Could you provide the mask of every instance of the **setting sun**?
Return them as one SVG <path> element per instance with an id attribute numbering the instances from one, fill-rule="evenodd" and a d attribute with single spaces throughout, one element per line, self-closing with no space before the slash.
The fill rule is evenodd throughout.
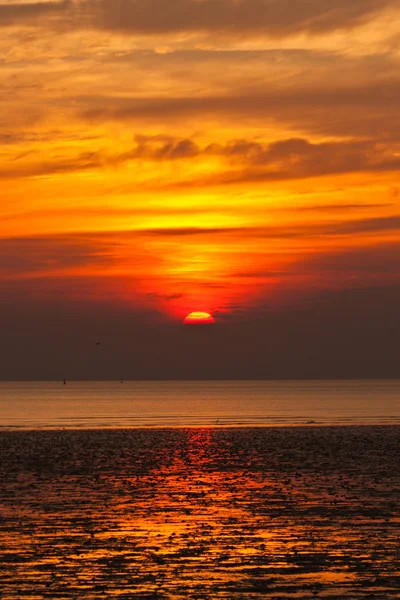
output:
<path id="1" fill-rule="evenodd" d="M 23 379 L 136 379 L 145 380 L 295 377 L 399 377 L 399 362 L 395 360 L 399 340 L 400 268 L 400 139 L 398 123 L 400 57 L 398 40 L 399 0 L 355 1 L 351 2 L 287 0 L 259 0 L 0 0 L 0 107 L 0 332 L 8 348 L 0 363 L 0 380 Z M 86 352 L 99 337 L 101 343 L 95 356 Z M 38 352 L 31 353 L 32 338 L 38 341 Z"/>
<path id="2" fill-rule="evenodd" d="M 210 324 L 215 323 L 213 316 L 206 312 L 193 312 L 189 314 L 188 314 L 184 320 L 185 325 L 186 324 Z"/>

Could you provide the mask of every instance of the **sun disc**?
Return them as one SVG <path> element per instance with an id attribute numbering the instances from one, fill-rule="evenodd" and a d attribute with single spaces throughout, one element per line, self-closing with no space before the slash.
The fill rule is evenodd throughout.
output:
<path id="1" fill-rule="evenodd" d="M 207 312 L 197 311 L 189 314 L 185 317 L 184 322 L 186 324 L 210 324 L 215 323 L 215 321 L 211 314 Z"/>

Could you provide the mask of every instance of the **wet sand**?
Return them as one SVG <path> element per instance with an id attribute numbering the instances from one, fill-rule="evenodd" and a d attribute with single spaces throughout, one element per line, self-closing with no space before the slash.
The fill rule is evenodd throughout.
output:
<path id="1" fill-rule="evenodd" d="M 258 598 L 363 598 L 386 599 L 399 598 L 400 580 L 400 426 L 312 427 L 279 428 L 25 431 L 0 431 L 0 599 L 40 599 L 167 598 L 175 599 Z"/>

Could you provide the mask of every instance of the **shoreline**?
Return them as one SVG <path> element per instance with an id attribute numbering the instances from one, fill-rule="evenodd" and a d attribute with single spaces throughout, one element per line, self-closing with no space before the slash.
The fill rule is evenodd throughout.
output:
<path id="1" fill-rule="evenodd" d="M 5 432 L 58 431 L 77 431 L 81 432 L 88 431 L 92 432 L 99 431 L 151 431 L 158 430 L 162 431 L 169 430 L 234 430 L 269 429 L 307 429 L 330 428 L 363 428 L 400 427 L 400 423 L 390 423 L 386 422 L 376 423 L 371 423 L 354 423 L 290 423 L 286 424 L 282 423 L 276 424 L 232 424 L 176 425 L 171 425 L 125 426 L 119 426 L 90 427 L 84 426 L 80 427 L 72 426 L 54 426 L 32 427 L 0 425 L 0 433 Z"/>

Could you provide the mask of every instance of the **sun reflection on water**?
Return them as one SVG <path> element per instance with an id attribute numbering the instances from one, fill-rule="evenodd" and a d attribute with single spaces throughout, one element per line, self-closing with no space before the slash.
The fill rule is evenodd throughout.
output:
<path id="1" fill-rule="evenodd" d="M 398 539 L 400 477 L 396 452 L 400 434 L 399 428 L 355 428 L 242 429 L 232 430 L 210 428 L 142 431 L 86 431 L 2 433 L 0 473 L 3 482 L 0 499 L 3 508 L 0 532 L 3 594 L 7 600 L 33 596 L 40 600 L 54 597 L 95 599 L 108 598 L 212 598 L 307 597 L 328 594 L 330 598 L 360 598 L 377 591 L 392 599 L 399 580 Z"/>

